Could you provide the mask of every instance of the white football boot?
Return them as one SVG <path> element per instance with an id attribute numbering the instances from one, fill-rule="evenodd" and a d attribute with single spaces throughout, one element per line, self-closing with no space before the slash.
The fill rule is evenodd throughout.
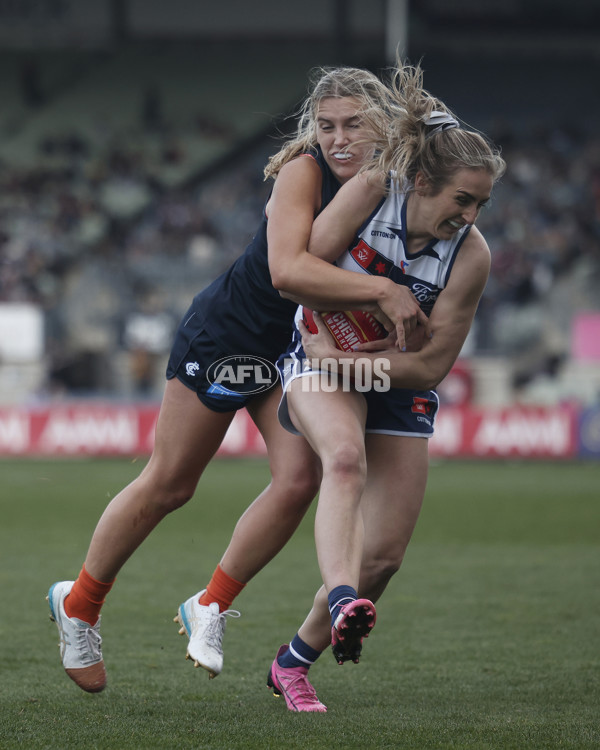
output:
<path id="1" fill-rule="evenodd" d="M 209 680 L 215 677 L 222 671 L 223 663 L 223 653 L 222 642 L 226 624 L 226 617 L 240 617 L 240 612 L 233 610 L 227 610 L 220 613 L 218 603 L 213 602 L 206 606 L 199 604 L 198 600 L 203 595 L 204 590 L 191 597 L 180 606 L 174 621 L 181 625 L 179 635 L 187 634 L 189 641 L 187 648 L 186 658 L 194 661 L 194 666 L 206 669 L 209 674 Z"/>
<path id="2" fill-rule="evenodd" d="M 47 598 L 50 608 L 50 619 L 56 623 L 60 636 L 60 649 L 62 662 L 68 676 L 83 690 L 92 693 L 102 691 L 106 685 L 106 672 L 102 656 L 101 645 L 102 641 L 99 631 L 101 617 L 93 626 L 88 623 L 77 618 L 71 618 L 67 616 L 64 607 L 64 600 L 70 592 L 74 581 L 64 581 L 53 584 L 50 589 Z"/>

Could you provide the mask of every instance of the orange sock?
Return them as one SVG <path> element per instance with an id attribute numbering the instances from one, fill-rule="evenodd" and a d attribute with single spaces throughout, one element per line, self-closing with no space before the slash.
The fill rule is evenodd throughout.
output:
<path id="1" fill-rule="evenodd" d="M 204 593 L 199 599 L 199 603 L 205 606 L 216 601 L 219 605 L 220 612 L 228 610 L 236 596 L 242 591 L 246 584 L 238 581 L 232 578 L 224 572 L 220 565 L 218 565 Z"/>
<path id="2" fill-rule="evenodd" d="M 64 603 L 65 612 L 68 617 L 75 617 L 88 623 L 93 626 L 97 621 L 106 596 L 114 584 L 114 580 L 108 583 L 99 581 L 89 575 L 84 564 L 80 573 Z"/>

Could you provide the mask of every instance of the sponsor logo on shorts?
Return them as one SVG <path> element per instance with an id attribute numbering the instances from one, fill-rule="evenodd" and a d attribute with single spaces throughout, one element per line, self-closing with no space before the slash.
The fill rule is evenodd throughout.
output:
<path id="1" fill-rule="evenodd" d="M 263 358 L 250 355 L 232 355 L 223 358 L 211 364 L 206 373 L 207 379 L 213 387 L 219 387 L 238 394 L 249 395 L 263 392 L 271 388 L 279 379 L 278 371 L 273 363 Z"/>
<path id="2" fill-rule="evenodd" d="M 432 422 L 431 420 L 436 404 L 432 400 L 421 397 L 413 397 L 413 405 L 411 408 L 411 412 L 417 415 L 416 417 L 416 421 L 425 423 L 431 427 Z"/>

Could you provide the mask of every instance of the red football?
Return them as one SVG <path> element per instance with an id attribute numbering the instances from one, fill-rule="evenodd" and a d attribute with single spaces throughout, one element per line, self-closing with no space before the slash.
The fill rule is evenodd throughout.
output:
<path id="1" fill-rule="evenodd" d="M 345 352 L 353 351 L 358 344 L 384 338 L 387 334 L 384 328 L 372 314 L 364 311 L 338 311 L 334 312 L 322 313 L 322 318 L 331 333 L 338 348 Z M 317 330 L 311 309 L 303 308 L 303 320 L 310 333 L 315 334 Z"/>

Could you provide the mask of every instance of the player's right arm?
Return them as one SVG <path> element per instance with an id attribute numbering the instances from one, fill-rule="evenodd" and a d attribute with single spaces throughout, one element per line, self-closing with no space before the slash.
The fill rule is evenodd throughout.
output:
<path id="1" fill-rule="evenodd" d="M 312 227 L 308 249 L 310 253 L 332 263 L 337 260 L 353 241 L 359 228 L 371 215 L 385 196 L 385 181 L 379 173 L 366 172 L 356 175 L 343 185 L 331 202 L 315 220 Z"/>

